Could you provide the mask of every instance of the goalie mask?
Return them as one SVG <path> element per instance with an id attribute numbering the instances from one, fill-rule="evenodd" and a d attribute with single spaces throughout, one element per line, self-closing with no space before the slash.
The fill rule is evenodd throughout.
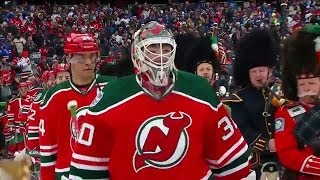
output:
<path id="1" fill-rule="evenodd" d="M 170 85 L 170 76 L 174 68 L 174 61 L 176 49 L 176 44 L 172 34 L 166 27 L 154 21 L 152 21 L 147 24 L 141 27 L 134 35 L 134 41 L 132 44 L 132 60 L 135 67 L 138 75 L 143 79 L 151 83 L 153 86 L 162 87 Z"/>

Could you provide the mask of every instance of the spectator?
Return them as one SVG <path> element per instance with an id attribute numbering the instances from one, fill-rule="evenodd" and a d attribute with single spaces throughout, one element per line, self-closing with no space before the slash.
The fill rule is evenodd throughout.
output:
<path id="1" fill-rule="evenodd" d="M 21 36 L 19 33 L 16 37 L 16 38 L 13 39 L 13 42 L 17 51 L 18 54 L 21 55 L 23 51 L 24 47 L 25 43 L 26 45 L 26 40 L 22 37 Z"/>

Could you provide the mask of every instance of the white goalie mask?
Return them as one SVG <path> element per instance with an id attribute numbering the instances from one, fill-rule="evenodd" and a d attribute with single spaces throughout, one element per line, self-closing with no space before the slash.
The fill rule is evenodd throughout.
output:
<path id="1" fill-rule="evenodd" d="M 131 52 L 132 59 L 134 66 L 139 73 L 146 76 L 148 81 L 155 86 L 167 86 L 169 82 L 170 75 L 174 68 L 174 61 L 176 49 L 176 43 L 170 30 L 166 29 L 166 27 L 154 21 L 152 21 L 147 24 L 141 27 L 134 35 L 134 42 L 132 43 Z"/>

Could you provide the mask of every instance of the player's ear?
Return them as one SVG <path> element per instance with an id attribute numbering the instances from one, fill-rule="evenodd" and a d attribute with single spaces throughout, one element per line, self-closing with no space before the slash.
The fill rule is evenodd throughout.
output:
<path id="1" fill-rule="evenodd" d="M 69 53 L 70 54 L 66 54 L 65 57 L 66 62 L 69 66 L 70 62 L 70 61 L 72 57 L 73 56 Z"/>

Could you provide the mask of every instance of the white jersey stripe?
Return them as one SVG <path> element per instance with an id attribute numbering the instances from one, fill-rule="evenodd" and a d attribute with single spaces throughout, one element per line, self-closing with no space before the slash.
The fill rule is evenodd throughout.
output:
<path id="1" fill-rule="evenodd" d="M 135 94 L 126 98 L 119 102 L 106 108 L 107 109 L 103 109 L 103 110 L 98 112 L 94 112 L 88 111 L 88 114 L 95 115 L 103 114 L 104 113 L 116 107 L 121 105 L 122 104 L 123 104 L 128 101 L 137 97 L 145 93 L 142 91 L 140 91 Z"/>
<path id="2" fill-rule="evenodd" d="M 38 137 L 28 137 L 28 140 L 38 140 L 40 138 Z"/>
<path id="3" fill-rule="evenodd" d="M 231 148 L 220 157 L 220 159 L 216 160 L 212 160 L 208 159 L 208 162 L 212 164 L 213 165 L 221 166 L 219 165 L 234 151 L 244 142 L 244 138 L 242 137 L 241 137 L 238 142 L 234 144 Z"/>
<path id="4" fill-rule="evenodd" d="M 39 133 L 39 131 L 36 131 L 28 130 L 28 133 Z"/>
<path id="5" fill-rule="evenodd" d="M 57 144 L 49 146 L 41 146 L 40 144 L 40 149 L 47 150 L 48 150 L 52 149 L 57 148 Z"/>
<path id="6" fill-rule="evenodd" d="M 217 167 L 214 169 L 217 169 L 225 166 L 231 163 L 238 158 L 244 154 L 248 149 L 248 145 L 244 143 L 242 143 L 246 145 L 237 153 L 231 158 L 230 159 L 230 160 L 222 165 L 218 165 L 218 166 L 211 164 L 212 167 Z"/>
<path id="7" fill-rule="evenodd" d="M 41 163 L 41 167 L 47 167 L 54 166 L 56 164 L 55 160 L 54 162 L 45 163 Z"/>
<path id="8" fill-rule="evenodd" d="M 222 105 L 221 101 L 217 106 L 218 107 L 214 107 L 208 102 L 204 101 L 200 99 L 198 99 L 196 98 L 181 92 L 176 91 L 172 91 L 172 93 L 180 95 L 192 100 L 208 106 L 213 110 L 216 111 L 218 111 L 219 107 L 223 106 Z"/>
<path id="9" fill-rule="evenodd" d="M 107 171 L 108 169 L 108 167 L 106 166 L 100 166 L 86 165 L 78 163 L 72 162 L 71 161 L 71 166 L 76 167 L 74 168 L 85 170 L 100 171 Z"/>
<path id="10" fill-rule="evenodd" d="M 55 172 L 61 173 L 70 171 L 70 168 L 62 168 L 64 169 L 55 168 Z"/>
<path id="11" fill-rule="evenodd" d="M 72 180 L 82 180 L 84 179 L 78 176 L 73 175 L 69 175 L 69 179 Z M 101 178 L 99 179 L 85 179 L 88 180 L 109 180 L 109 178 Z"/>
<path id="12" fill-rule="evenodd" d="M 57 154 L 57 150 L 50 152 L 44 152 L 40 151 L 40 155 L 43 156 L 51 156 L 55 154 Z"/>
<path id="13" fill-rule="evenodd" d="M 226 176 L 234 173 L 241 170 L 242 169 L 248 166 L 249 165 L 249 161 L 246 161 L 246 162 L 236 167 L 223 172 L 219 174 L 215 174 L 215 176 L 220 177 Z"/>
<path id="14" fill-rule="evenodd" d="M 80 154 L 74 153 L 73 152 L 72 157 L 79 160 L 82 160 L 94 162 L 109 162 L 109 158 L 103 158 L 91 156 L 82 155 Z"/>

